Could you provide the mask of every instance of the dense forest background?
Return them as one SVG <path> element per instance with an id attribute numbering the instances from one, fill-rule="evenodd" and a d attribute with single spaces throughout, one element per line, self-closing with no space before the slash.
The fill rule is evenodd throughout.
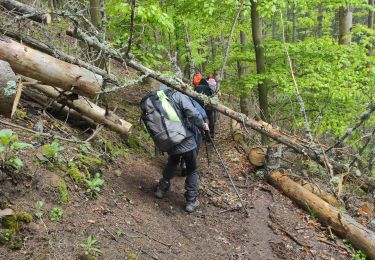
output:
<path id="1" fill-rule="evenodd" d="M 171 65 L 171 60 L 175 59 L 185 78 L 189 79 L 196 69 L 207 75 L 214 72 L 221 81 L 221 92 L 238 98 L 241 112 L 253 116 L 257 116 L 272 124 L 282 126 L 294 132 L 301 132 L 308 124 L 313 136 L 327 138 L 331 141 L 340 137 L 355 123 L 368 106 L 374 102 L 375 85 L 373 48 L 375 40 L 374 23 L 374 1 L 230 1 L 205 0 L 187 1 L 136 1 L 134 24 L 131 20 L 132 4 L 121 1 L 113 0 L 106 2 L 107 32 L 114 45 L 127 49 L 130 32 L 134 31 L 133 43 L 131 53 L 138 59 L 150 66 L 171 74 L 177 73 L 176 67 Z M 373 166 L 375 118 L 371 118 L 345 141 L 353 147 L 353 151 L 362 150 L 362 158 L 370 172 Z M 301 113 L 301 103 L 297 102 L 298 89 L 306 111 Z M 372 140 L 365 149 L 361 149 L 368 139 Z M 99 6 L 99 2 L 91 1 L 91 7 Z"/>

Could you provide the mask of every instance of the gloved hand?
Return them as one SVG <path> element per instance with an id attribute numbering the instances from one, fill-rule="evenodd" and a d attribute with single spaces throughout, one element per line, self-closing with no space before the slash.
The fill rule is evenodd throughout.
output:
<path id="1" fill-rule="evenodd" d="M 206 132 L 207 131 L 209 131 L 209 127 L 207 123 L 204 123 L 204 128 L 202 129 Z"/>

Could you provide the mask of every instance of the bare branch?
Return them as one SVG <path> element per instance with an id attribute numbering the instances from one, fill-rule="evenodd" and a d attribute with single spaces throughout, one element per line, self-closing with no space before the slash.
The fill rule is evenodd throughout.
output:
<path id="1" fill-rule="evenodd" d="M 337 147 L 348 137 L 357 129 L 367 120 L 369 119 L 371 115 L 375 110 L 375 104 L 372 105 L 370 105 L 369 109 L 361 114 L 361 115 L 359 119 L 351 129 L 346 130 L 345 134 L 339 138 L 338 142 L 337 142 L 332 146 L 325 151 L 328 152 L 332 149 Z"/>
<path id="2" fill-rule="evenodd" d="M 128 57 L 129 54 L 131 49 L 133 35 L 134 33 L 134 20 L 136 4 L 136 0 L 132 0 L 131 5 L 131 9 L 130 26 L 130 34 L 129 36 L 127 49 L 125 53 L 125 57 Z"/>
<path id="3" fill-rule="evenodd" d="M 224 72 L 227 60 L 229 55 L 230 45 L 231 40 L 233 36 L 234 31 L 236 26 L 236 24 L 243 8 L 245 0 L 242 0 L 232 24 L 231 30 L 227 40 L 225 53 L 223 62 L 222 67 L 220 72 L 220 76 L 218 80 L 216 93 L 219 92 L 221 81 L 222 80 L 224 76 Z"/>

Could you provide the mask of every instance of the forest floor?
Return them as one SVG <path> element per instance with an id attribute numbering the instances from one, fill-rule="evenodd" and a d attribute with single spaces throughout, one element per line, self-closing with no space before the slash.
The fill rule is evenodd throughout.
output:
<path id="1" fill-rule="evenodd" d="M 97 199 L 89 199 L 82 185 L 76 184 L 60 170 L 39 162 L 36 157 L 37 151 L 20 153 L 27 166 L 26 177 L 16 180 L 0 171 L 0 200 L 2 207 L 32 213 L 39 211 L 35 204 L 39 201 L 44 201 L 43 216 L 39 218 L 35 217 L 31 223 L 23 225 L 15 236 L 23 245 L 20 250 L 11 250 L 7 244 L 0 246 L 0 259 L 76 259 L 84 253 L 81 243 L 86 243 L 88 236 L 93 236 L 97 242 L 91 247 L 100 248 L 101 252 L 96 259 L 351 259 L 352 249 L 344 244 L 342 240 L 333 237 L 327 228 L 321 226 L 315 219 L 313 212 L 307 213 L 296 206 L 293 202 L 263 180 L 262 172 L 251 167 L 244 156 L 237 149 L 231 138 L 229 120 L 220 117 L 218 134 L 215 141 L 239 189 L 242 197 L 247 202 L 249 217 L 242 209 L 211 147 L 207 146 L 210 157 L 210 168 L 207 164 L 205 145 L 202 145 L 200 156 L 200 209 L 194 213 L 188 215 L 184 210 L 184 178 L 178 176 L 173 180 L 171 190 L 165 198 L 160 200 L 154 197 L 153 190 L 159 178 L 167 157 L 151 155 L 152 145 L 146 143 L 135 149 L 131 149 L 122 157 L 104 159 L 100 170 L 105 183 Z M 137 111 L 127 109 L 132 105 L 137 104 L 147 89 L 132 89 L 116 99 L 126 105 L 118 107 L 121 115 L 132 115 L 136 123 Z M 39 111 L 34 117 L 26 119 L 19 117 L 11 122 L 33 128 L 41 119 L 45 124 L 45 131 L 55 131 L 60 134 L 57 119 L 49 118 Z M 59 204 L 58 186 L 62 179 L 66 181 L 70 196 L 69 203 Z M 78 144 L 63 142 L 65 149 L 63 154 L 65 158 L 73 158 L 81 148 Z M 55 207 L 61 207 L 64 213 L 60 222 L 49 220 L 50 211 Z M 29 133 L 13 128 L 24 142 L 36 139 Z M 64 132 L 69 135 L 79 135 L 79 131 L 65 124 Z M 112 138 L 111 143 L 122 142 L 119 138 L 105 130 L 106 138 Z M 23 103 L 20 109 L 27 110 L 31 103 Z M 149 147 L 149 152 L 140 152 L 143 146 Z"/>

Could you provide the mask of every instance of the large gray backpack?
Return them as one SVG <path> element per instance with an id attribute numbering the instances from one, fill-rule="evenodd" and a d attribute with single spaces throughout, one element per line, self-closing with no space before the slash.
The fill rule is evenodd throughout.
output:
<path id="1" fill-rule="evenodd" d="M 153 91 L 147 94 L 141 101 L 140 105 L 142 112 L 141 118 L 145 125 L 157 148 L 163 152 L 167 152 L 184 140 L 186 136 L 186 130 L 182 120 L 179 117 L 174 107 L 172 95 L 174 91 L 168 90 L 161 90 L 157 91 Z"/>

